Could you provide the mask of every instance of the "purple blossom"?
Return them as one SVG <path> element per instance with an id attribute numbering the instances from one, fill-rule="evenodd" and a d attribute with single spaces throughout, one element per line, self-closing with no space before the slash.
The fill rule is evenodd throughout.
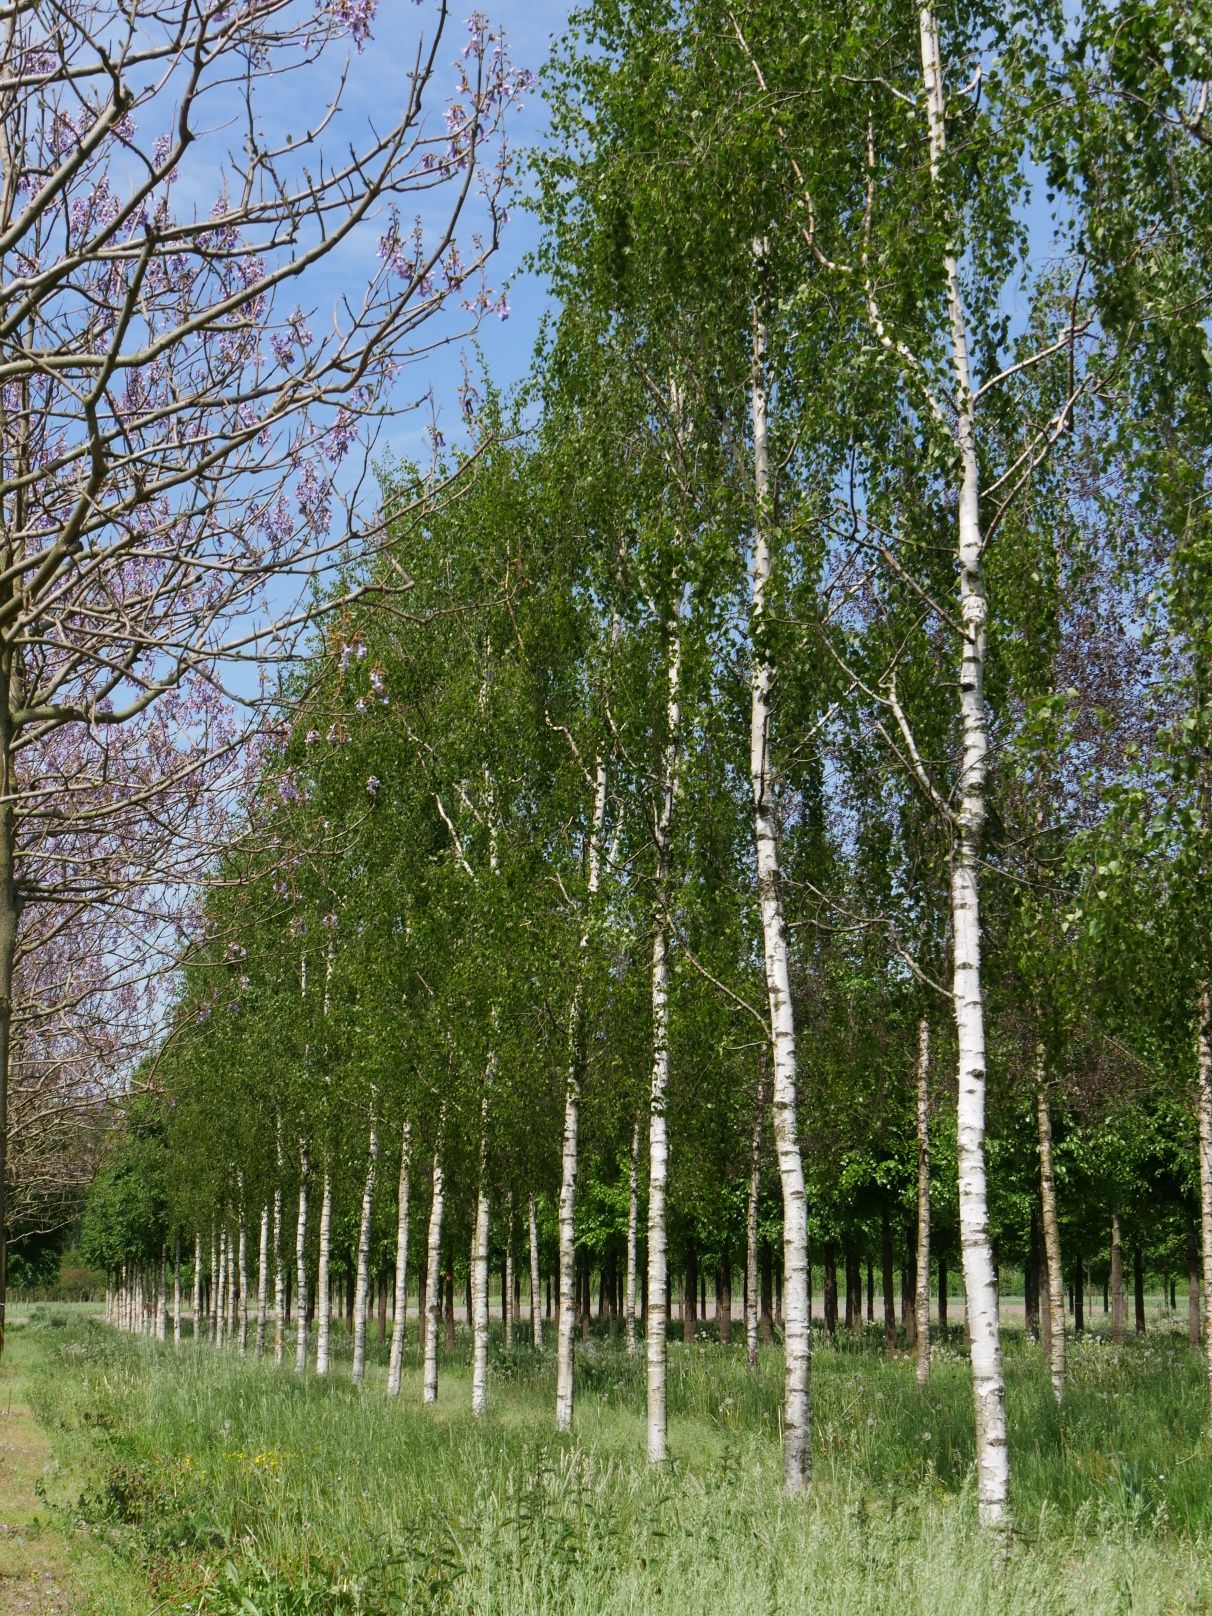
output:
<path id="1" fill-rule="evenodd" d="M 359 52 L 371 37 L 371 28 L 377 9 L 377 0 L 336 0 L 333 13 L 335 21 L 344 31 L 348 32 Z"/>
<path id="2" fill-rule="evenodd" d="M 367 791 L 372 797 L 378 792 L 381 783 L 378 777 L 373 774 L 367 778 L 366 787 Z"/>
<path id="3" fill-rule="evenodd" d="M 335 912 L 330 911 L 322 917 L 322 924 L 330 931 L 335 932 L 338 926 L 338 918 Z"/>

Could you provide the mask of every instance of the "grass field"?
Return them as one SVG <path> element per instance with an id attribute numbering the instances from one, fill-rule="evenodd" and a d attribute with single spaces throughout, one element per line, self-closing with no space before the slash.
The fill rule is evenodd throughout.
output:
<path id="1" fill-rule="evenodd" d="M 1074 1345 L 1070 1400 L 1062 1415 L 1053 1405 L 1036 1346 L 1010 1333 L 1007 1360 L 1016 1535 L 1004 1555 L 974 1528 L 971 1411 L 966 1365 L 957 1343 L 939 1351 L 931 1387 L 918 1391 L 909 1359 L 884 1357 L 876 1335 L 815 1350 L 816 1470 L 810 1501 L 791 1504 L 778 1496 L 780 1355 L 771 1348 L 751 1376 L 741 1346 L 670 1345 L 671 1470 L 654 1475 L 643 1462 L 643 1367 L 605 1338 L 580 1349 L 574 1438 L 553 1434 L 554 1363 L 527 1348 L 495 1352 L 492 1410 L 480 1423 L 470 1418 L 467 1338 L 444 1365 L 438 1409 L 422 1409 L 414 1340 L 401 1400 L 386 1398 L 381 1351 L 362 1391 L 350 1386 L 339 1349 L 335 1377 L 326 1383 L 187 1344 L 180 1353 L 39 1308 L 16 1331 L 32 1405 L 76 1494 L 49 1509 L 91 1547 L 137 1569 L 148 1591 L 146 1609 L 265 1616 L 449 1612 L 464 1616 L 627 1612 L 966 1613 L 1212 1612 L 1212 1452 L 1200 1362 L 1177 1334 L 1157 1331 L 1118 1350 L 1096 1335 Z M 88 1610 L 127 1613 L 129 1593 L 97 1587 Z"/>

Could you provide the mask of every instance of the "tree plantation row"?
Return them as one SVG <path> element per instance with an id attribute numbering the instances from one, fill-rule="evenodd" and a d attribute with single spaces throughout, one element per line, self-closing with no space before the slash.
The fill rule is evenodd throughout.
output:
<path id="1" fill-rule="evenodd" d="M 176 963 L 174 1003 L 88 1204 L 89 1242 L 129 1322 L 137 1275 L 191 1264 L 196 1319 L 206 1277 L 216 1341 L 257 1285 L 256 1329 L 283 1345 L 287 1282 L 293 1283 L 297 1364 L 328 1371 L 334 1275 L 353 1277 L 354 1380 L 362 1378 L 372 1288 L 393 1276 L 392 1390 L 398 1390 L 411 1273 L 424 1300 L 424 1399 L 436 1400 L 443 1301 L 466 1262 L 473 1332 L 472 1409 L 490 1406 L 489 1274 L 502 1269 L 505 1298 L 555 1277 L 555 1428 L 573 1426 L 577 1338 L 597 1292 L 630 1334 L 644 1311 L 648 1460 L 668 1461 L 668 1340 L 680 1288 L 685 1330 L 710 1279 L 723 1322 L 742 1273 L 750 1352 L 779 1294 L 785 1375 L 780 1431 L 786 1492 L 804 1491 L 812 1466 L 811 1308 L 837 1328 L 839 1278 L 853 1322 L 864 1261 L 880 1274 L 890 1344 L 899 1307 L 928 1378 L 930 1292 L 940 1267 L 962 1273 L 980 1520 L 1007 1524 L 1011 1484 L 998 1271 L 1022 1270 L 1057 1400 L 1065 1399 L 1066 1286 L 1107 1264 L 1116 1335 L 1125 1330 L 1125 1272 L 1185 1276 L 1202 1328 L 1212 1398 L 1212 892 L 1212 531 L 1209 522 L 1209 32 L 1182 4 L 1092 1 L 1083 8 L 593 1 L 574 20 L 543 75 L 552 129 L 523 183 L 542 232 L 536 260 L 558 300 L 525 385 L 508 396 L 469 368 L 462 392 L 466 449 L 431 431 L 435 470 L 380 462 L 384 541 L 348 557 L 304 650 L 283 669 L 236 824 L 208 864 Z"/>

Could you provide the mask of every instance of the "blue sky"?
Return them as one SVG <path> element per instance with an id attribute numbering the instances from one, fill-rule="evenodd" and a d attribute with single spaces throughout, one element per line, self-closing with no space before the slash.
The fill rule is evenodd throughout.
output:
<path id="1" fill-rule="evenodd" d="M 494 290 L 508 283 L 510 316 L 505 322 L 490 314 L 482 323 L 478 340 L 495 383 L 506 387 L 521 378 L 528 368 L 543 313 L 551 306 L 547 289 L 539 277 L 521 270 L 524 258 L 537 242 L 536 222 L 521 208 L 514 208 L 489 274 Z M 403 64 L 411 63 L 419 27 L 430 28 L 434 11 L 409 0 L 380 0 L 374 40 L 354 62 L 349 106 L 372 116 L 377 105 L 385 113 L 400 101 Z M 482 0 L 482 10 L 493 27 L 503 27 L 514 62 L 537 73 L 549 54 L 551 39 L 563 31 L 571 6 L 563 0 Z M 461 372 L 460 347 L 434 354 L 404 378 L 402 397 L 416 397 L 426 386 L 431 389 L 444 427 L 454 436 L 460 421 L 457 393 Z M 545 109 L 537 88 L 526 97 L 524 108 L 510 117 L 510 143 L 519 158 L 526 148 L 544 142 L 548 128 Z M 466 19 L 474 9 L 469 0 L 453 4 L 440 57 L 442 89 L 452 76 L 451 66 L 467 39 Z M 400 419 L 385 435 L 385 442 L 396 455 L 422 454 L 425 422 L 416 415 Z"/>

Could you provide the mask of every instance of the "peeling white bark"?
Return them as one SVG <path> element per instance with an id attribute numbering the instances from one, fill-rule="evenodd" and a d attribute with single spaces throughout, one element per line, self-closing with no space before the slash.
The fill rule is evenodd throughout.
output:
<path id="1" fill-rule="evenodd" d="M 535 1196 L 531 1193 L 528 1198 L 528 1219 L 530 1286 L 530 1316 L 533 1346 L 537 1352 L 543 1349 L 543 1326 L 537 1221 Z"/>
<path id="2" fill-rule="evenodd" d="M 759 1074 L 755 1100 L 747 1206 L 746 1274 L 747 1278 L 745 1310 L 747 1357 L 749 1369 L 757 1368 L 760 1331 L 760 1281 L 758 1269 L 758 1242 L 761 1159 L 763 1144 L 763 1130 L 767 1083 L 764 1059 Z"/>
<path id="3" fill-rule="evenodd" d="M 322 1194 L 319 1227 L 316 1304 L 316 1374 L 322 1376 L 328 1373 L 330 1365 L 330 1336 L 331 1314 L 330 1276 L 331 1223 L 332 1215 L 330 1169 L 326 1161 L 322 1183 Z"/>
<path id="4" fill-rule="evenodd" d="M 680 736 L 681 618 L 676 603 L 667 627 L 666 664 L 666 745 L 662 768 L 661 797 L 655 828 L 657 871 L 651 970 L 652 1040 L 649 1123 L 648 1270 L 648 1312 L 646 1333 L 647 1403 L 647 1454 L 650 1465 L 668 1462 L 667 1422 L 667 1350 L 668 1314 L 666 1197 L 668 1178 L 667 1104 L 669 1071 L 668 922 L 672 828 L 679 786 L 678 769 Z"/>
<path id="5" fill-rule="evenodd" d="M 514 1213 L 514 1197 L 511 1189 L 507 1192 L 505 1232 L 504 1293 L 502 1302 L 504 1347 L 507 1352 L 512 1349 L 514 1332 L 514 1296 L 515 1280 L 513 1235 Z"/>
<path id="6" fill-rule="evenodd" d="M 258 1275 L 255 1356 L 259 1360 L 264 1356 L 267 1331 L 268 1296 L 269 1236 L 270 1214 L 269 1205 L 264 1204 L 261 1213 L 258 1258 Z"/>
<path id="7" fill-rule="evenodd" d="M 306 1258 L 306 1237 L 310 1165 L 307 1143 L 300 1139 L 300 1179 L 296 1236 L 296 1350 L 295 1369 L 298 1374 L 305 1373 L 307 1362 L 307 1310 L 308 1304 Z"/>
<path id="8" fill-rule="evenodd" d="M 916 1294 L 916 1377 L 918 1384 L 923 1385 L 929 1380 L 931 1363 L 930 1338 L 930 1157 L 929 1134 L 929 1078 L 930 1032 L 928 1019 L 923 1015 L 918 1024 L 919 1039 L 916 1106 L 918 1157 L 917 1193 Z"/>
<path id="9" fill-rule="evenodd" d="M 181 1244 L 179 1230 L 175 1237 L 174 1271 L 173 1284 L 173 1336 L 175 1348 L 180 1349 L 182 1336 L 181 1321 Z"/>
<path id="10" fill-rule="evenodd" d="M 278 1121 L 278 1142 L 275 1147 L 278 1158 L 278 1173 L 273 1190 L 273 1363 L 281 1364 L 286 1346 L 286 1280 L 281 1263 L 281 1169 L 283 1165 L 281 1158 L 281 1117 Z"/>
<path id="11" fill-rule="evenodd" d="M 980 483 L 965 307 L 957 260 L 949 248 L 944 258 L 955 390 L 955 443 L 959 458 L 958 509 L 958 558 L 963 645 L 960 674 L 962 757 L 951 866 L 954 1006 L 959 1050 L 957 1132 L 960 1228 L 975 1411 L 978 1510 L 984 1524 L 1001 1526 L 1008 1514 L 1009 1468 L 997 1284 L 989 1227 L 985 1142 L 986 1059 L 979 882 L 985 817 L 989 740 L 984 688 L 987 619 L 979 493 Z M 919 8 L 919 35 L 933 183 L 939 187 L 946 136 L 946 109 L 936 16 L 929 3 Z"/>
<path id="12" fill-rule="evenodd" d="M 367 1168 L 362 1199 L 358 1244 L 354 1309 L 354 1331 L 351 1379 L 354 1384 L 361 1383 L 365 1377 L 366 1335 L 369 1292 L 369 1262 L 374 1193 L 379 1152 L 379 1139 L 376 1113 L 377 1096 L 372 1093 L 372 1114 L 369 1132 Z"/>
<path id="13" fill-rule="evenodd" d="M 637 1269 L 638 1247 L 638 1172 L 641 1118 L 637 1112 L 633 1127 L 629 1156 L 627 1248 L 626 1254 L 625 1343 L 627 1354 L 632 1357 L 637 1351 Z"/>
<path id="14" fill-rule="evenodd" d="M 444 1202 L 444 1184 L 441 1160 L 441 1143 L 439 1134 L 439 1144 L 435 1152 L 433 1166 L 433 1190 L 427 1240 L 427 1315 L 424 1349 L 423 1399 L 426 1404 L 436 1402 L 438 1391 L 438 1339 L 442 1326 L 442 1310 L 443 1292 L 441 1262 L 441 1243 Z"/>
<path id="15" fill-rule="evenodd" d="M 1045 1342 L 1053 1393 L 1058 1404 L 1063 1401 L 1066 1376 L 1066 1348 L 1065 1303 L 1058 1214 L 1053 1159 L 1051 1120 L 1047 1081 L 1045 1048 L 1041 1042 L 1036 1049 L 1036 1115 L 1039 1147 L 1042 1229 L 1045 1258 L 1045 1279 L 1047 1299 L 1047 1330 Z"/>
<path id="16" fill-rule="evenodd" d="M 601 852 L 607 793 L 607 770 L 604 754 L 597 762 L 587 854 L 587 892 L 584 919 L 578 945 L 577 974 L 570 1017 L 570 1049 L 565 1101 L 558 1230 L 559 1244 L 560 1299 L 557 1338 L 556 1427 L 562 1431 L 570 1430 L 573 1416 L 573 1370 L 576 1327 L 575 1288 L 575 1203 L 578 1168 L 578 1135 L 583 1056 L 583 1023 L 585 984 L 592 918 L 601 878 Z"/>
<path id="17" fill-rule="evenodd" d="M 478 1184 L 471 1264 L 473 1355 L 471 1405 L 473 1415 L 480 1416 L 486 1411 L 489 1331 L 488 1278 L 489 1204 L 487 1181 L 487 1153 L 488 1101 L 486 1093 L 481 1101 L 479 1164 Z"/>
<path id="18" fill-rule="evenodd" d="M 238 1314 L 238 1349 L 240 1356 L 246 1356 L 249 1312 L 248 1302 L 247 1241 L 243 1193 L 244 1187 L 242 1174 L 239 1179 L 238 1254 L 237 1278 L 238 1282 L 238 1296 L 233 1298 Z M 233 1329 L 237 1322 L 233 1318 Z"/>
<path id="19" fill-rule="evenodd" d="M 196 1345 L 202 1338 L 202 1242 L 200 1233 L 196 1231 L 194 1247 L 194 1274 L 192 1299 L 193 1337 Z"/>
<path id="20" fill-rule="evenodd" d="M 216 1323 L 215 1344 L 220 1349 L 224 1346 L 227 1321 L 226 1292 L 228 1267 L 227 1262 L 227 1251 L 228 1243 L 226 1229 L 220 1236 L 219 1246 L 218 1271 L 215 1297 Z"/>
<path id="21" fill-rule="evenodd" d="M 282 1221 L 283 1199 L 281 1184 L 282 1155 L 279 1145 L 278 1156 L 278 1180 L 275 1186 L 273 1200 L 272 1227 L 274 1283 L 274 1361 L 278 1366 L 283 1362 L 285 1338 L 285 1278 L 282 1256 Z"/>
<path id="22" fill-rule="evenodd" d="M 771 699 L 774 673 L 765 644 L 766 593 L 771 569 L 768 529 L 774 507 L 770 469 L 765 364 L 765 333 L 761 320 L 755 318 L 751 399 L 757 516 L 752 571 L 751 771 L 757 880 L 762 923 L 773 1067 L 772 1114 L 784 1214 L 784 1262 L 783 1295 L 785 1370 L 783 1445 L 785 1491 L 794 1496 L 802 1491 L 811 1475 L 810 1322 L 808 1307 L 807 1205 L 796 1112 L 796 1042 L 788 949 L 782 901 L 774 783 L 770 745 Z"/>
<path id="23" fill-rule="evenodd" d="M 411 1125 L 406 1119 L 402 1125 L 401 1152 L 401 1163 L 398 1187 L 393 1323 L 388 1376 L 388 1394 L 398 1396 L 400 1391 L 407 1308 L 407 1251 L 408 1245 L 411 1151 Z"/>

